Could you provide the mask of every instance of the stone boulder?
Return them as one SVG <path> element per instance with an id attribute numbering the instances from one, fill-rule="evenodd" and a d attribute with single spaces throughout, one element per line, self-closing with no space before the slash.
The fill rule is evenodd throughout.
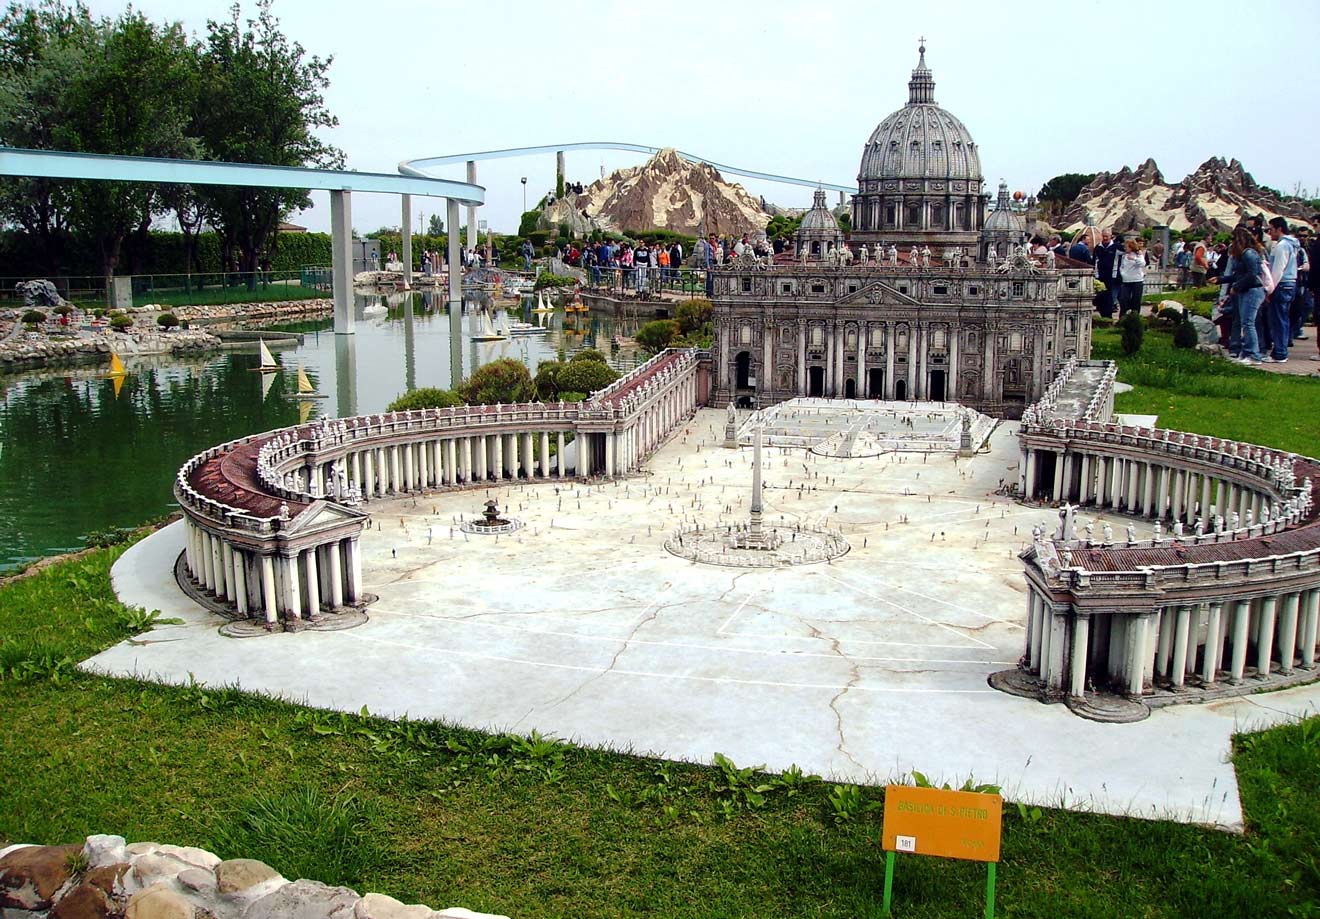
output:
<path id="1" fill-rule="evenodd" d="M 1197 331 L 1199 344 L 1214 344 L 1218 342 L 1220 337 L 1219 328 L 1210 320 L 1198 315 L 1191 315 L 1190 321 Z"/>
<path id="2" fill-rule="evenodd" d="M 72 869 L 82 852 L 82 846 L 75 845 L 57 846 L 29 846 L 9 851 L 0 861 L 0 907 L 19 910 L 44 911 L 50 908 L 58 891 L 68 882 L 73 873 Z"/>
<path id="3" fill-rule="evenodd" d="M 15 284 L 15 293 L 23 299 L 26 308 L 43 307 L 53 307 L 61 305 L 66 302 L 61 296 L 53 283 L 45 279 L 35 279 Z"/>
<path id="4" fill-rule="evenodd" d="M 354 919 L 354 907 L 360 898 L 357 893 L 348 888 L 330 886 L 317 881 L 301 879 L 284 885 L 249 905 L 243 914 L 243 919 Z"/>
<path id="5" fill-rule="evenodd" d="M 214 870 L 219 893 L 227 895 L 241 894 L 275 879 L 284 880 L 274 869 L 259 860 L 251 859 L 231 859 L 219 863 Z"/>

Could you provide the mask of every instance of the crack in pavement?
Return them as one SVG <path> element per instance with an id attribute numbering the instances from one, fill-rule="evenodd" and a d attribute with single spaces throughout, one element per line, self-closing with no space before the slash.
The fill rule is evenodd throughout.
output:
<path id="1" fill-rule="evenodd" d="M 805 623 L 812 637 L 830 641 L 831 650 L 847 665 L 849 675 L 846 684 L 830 698 L 829 707 L 835 718 L 835 730 L 838 740 L 835 749 L 865 773 L 866 769 L 846 747 L 846 738 L 842 714 L 838 706 L 843 696 L 860 682 L 861 678 L 859 665 L 851 660 L 842 650 L 839 639 L 825 635 L 809 623 Z"/>

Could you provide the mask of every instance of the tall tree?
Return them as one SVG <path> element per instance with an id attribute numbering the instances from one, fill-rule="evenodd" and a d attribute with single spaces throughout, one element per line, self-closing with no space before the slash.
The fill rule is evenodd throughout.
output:
<path id="1" fill-rule="evenodd" d="M 1043 203 L 1048 202 L 1055 204 L 1060 209 L 1065 208 L 1074 201 L 1081 190 L 1095 178 L 1095 174 L 1084 174 L 1070 173 L 1053 177 L 1043 185 L 1037 195 L 1037 199 Z"/>
<path id="2" fill-rule="evenodd" d="M 53 149 L 55 128 L 63 121 L 67 75 L 82 68 L 95 29 L 89 13 L 80 2 L 70 6 L 48 0 L 38 4 L 11 3 L 0 21 L 0 145 L 31 149 Z M 10 178 L 0 183 L 0 221 L 22 227 L 36 252 L 37 270 L 56 275 L 67 243 L 72 202 L 72 183 L 47 179 Z"/>
<path id="3" fill-rule="evenodd" d="M 271 10 L 271 0 L 259 0 L 256 18 L 240 22 L 241 6 L 234 4 L 229 22 L 209 21 L 200 61 L 200 81 L 193 127 L 205 147 L 205 155 L 213 160 L 304 167 L 342 167 L 344 154 L 315 135 L 315 129 L 335 126 L 338 122 L 326 108 L 323 95 L 332 58 L 308 57 L 303 46 L 284 37 Z M 294 209 L 311 205 L 306 189 L 259 189 L 209 185 L 198 190 L 221 239 L 223 253 L 242 271 L 256 271 L 274 251 L 279 221 Z"/>

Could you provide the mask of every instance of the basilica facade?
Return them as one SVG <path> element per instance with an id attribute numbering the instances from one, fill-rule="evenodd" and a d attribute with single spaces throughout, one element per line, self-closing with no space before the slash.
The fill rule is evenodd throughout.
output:
<path id="1" fill-rule="evenodd" d="M 933 104 L 934 82 L 924 60 L 924 46 L 909 88 L 909 104 L 882 121 L 865 146 L 847 245 L 833 243 L 843 235 L 819 196 L 788 259 L 769 264 L 745 255 L 721 269 L 713 278 L 712 404 L 762 407 L 799 396 L 958 402 L 994 416 L 1014 418 L 1039 398 L 1067 359 L 1090 357 L 1093 283 L 1089 266 L 1029 255 L 1007 210 L 987 225 L 978 153 L 963 123 Z"/>

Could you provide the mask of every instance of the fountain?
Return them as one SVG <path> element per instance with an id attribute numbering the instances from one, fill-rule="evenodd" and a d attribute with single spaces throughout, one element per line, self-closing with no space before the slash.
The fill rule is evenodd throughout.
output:
<path id="1" fill-rule="evenodd" d="M 773 568 L 825 562 L 845 554 L 851 546 L 839 530 L 808 524 L 798 524 L 791 526 L 766 526 L 763 519 L 762 447 L 763 431 L 759 425 L 753 432 L 753 462 L 752 493 L 749 517 L 747 523 L 710 527 L 695 525 L 680 527 L 665 541 L 665 547 L 671 554 L 700 563 L 734 567 Z"/>
<path id="2" fill-rule="evenodd" d="M 501 517 L 497 501 L 493 498 L 485 500 L 484 509 L 481 517 L 463 521 L 460 525 L 462 532 L 484 535 L 495 535 L 511 533 L 521 528 L 523 524 L 519 519 Z"/>

